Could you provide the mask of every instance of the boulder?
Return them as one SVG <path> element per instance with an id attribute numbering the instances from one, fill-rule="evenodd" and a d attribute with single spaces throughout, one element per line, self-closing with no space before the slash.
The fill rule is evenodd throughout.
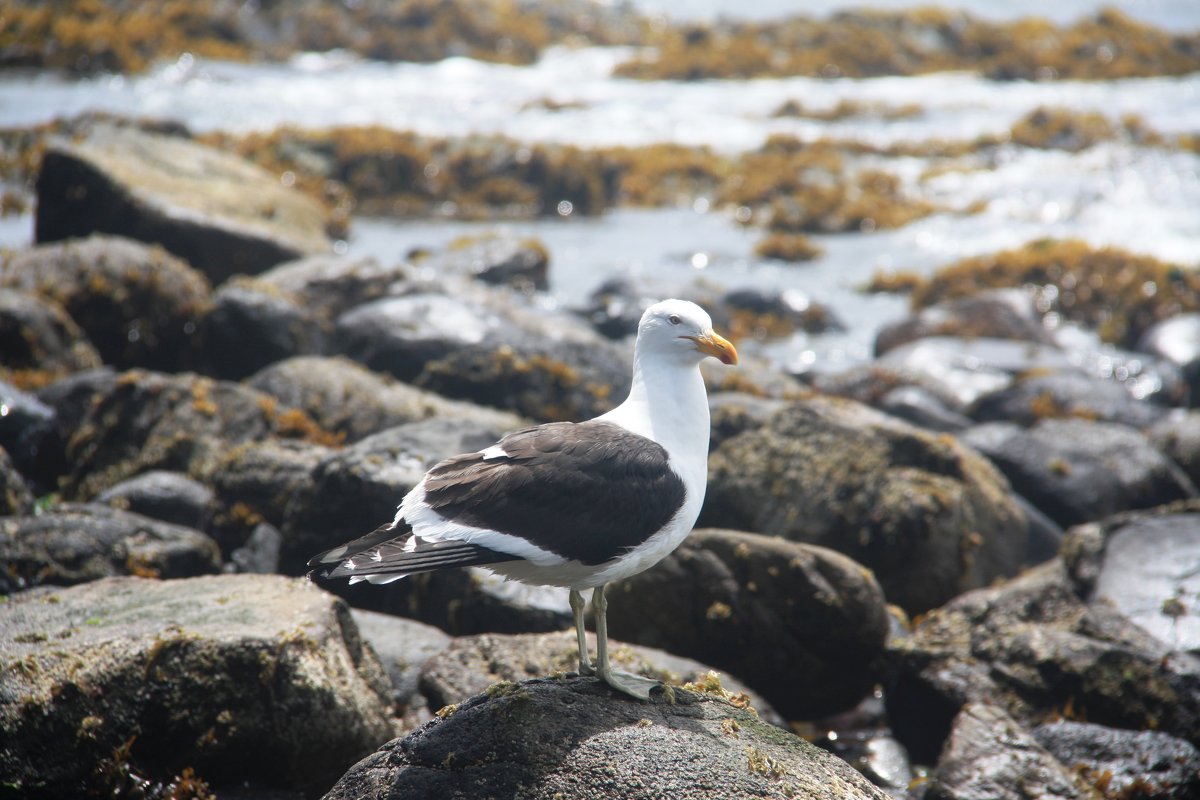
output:
<path id="1" fill-rule="evenodd" d="M 38 295 L 0 288 L 0 374 L 26 388 L 36 388 L 71 373 L 101 366 L 100 356 L 83 332 L 59 304 Z"/>
<path id="2" fill-rule="evenodd" d="M 213 539 L 196 530 L 97 504 L 61 504 L 35 516 L 0 518 L 0 561 L 5 565 L 0 587 L 6 592 L 44 584 L 71 585 L 110 576 L 129 575 L 158 578 L 188 577 L 218 572 L 220 568 L 220 553 Z"/>
<path id="3" fill-rule="evenodd" d="M 667 650 L 731 672 L 757 690 L 788 719 L 811 719 L 854 707 L 875 685 L 889 621 L 882 592 L 870 573 L 850 559 L 832 550 L 749 533 L 709 529 L 694 531 L 677 550 L 652 569 L 618 583 L 608 591 L 610 632 L 616 638 Z"/>
<path id="4" fill-rule="evenodd" d="M 1063 765 L 1030 734 L 1001 709 L 982 703 L 969 703 L 957 716 L 925 795 L 930 800 L 1019 800 L 1056 798 L 1086 800 L 1099 800 L 1099 795 L 1083 778 Z"/>
<path id="5" fill-rule="evenodd" d="M 1047 370 L 1055 371 L 1075 369 L 1068 353 L 1054 346 L 1029 342 L 990 338 L 964 338 L 945 336 L 929 336 L 895 347 L 881 356 L 875 363 L 886 370 L 906 375 L 910 382 L 921 382 L 932 386 L 939 396 L 951 398 L 956 409 L 965 409 L 981 396 L 1007 388 L 1018 374 Z"/>
<path id="6" fill-rule="evenodd" d="M 1094 723 L 1120 728 L 1160 730 L 1193 742 L 1200 740 L 1200 658 L 1178 650 L 1143 630 L 1107 601 L 1087 602 L 1086 589 L 1068 574 L 1062 559 L 1053 559 L 1000 587 L 970 591 L 924 616 L 908 637 L 894 637 L 888 644 L 891 666 L 884 690 L 893 731 L 918 762 L 932 763 L 950 732 L 954 719 L 967 703 L 994 704 L 1023 726 L 1034 727 L 1052 716 L 1083 717 Z"/>
<path id="7" fill-rule="evenodd" d="M 631 365 L 624 348 L 601 340 L 585 343 L 567 341 L 543 340 L 520 343 L 494 343 L 486 341 L 462 347 L 426 362 L 415 380 L 416 385 L 450 397 L 507 410 L 540 421 L 575 421 L 598 416 L 625 399 L 630 387 Z"/>
<path id="8" fill-rule="evenodd" d="M 311 795 L 330 785 L 346 765 L 394 735 L 388 680 L 374 654 L 364 645 L 344 604 L 301 581 L 274 576 L 236 575 L 174 580 L 112 578 L 61 590 L 36 590 L 11 598 L 0 618 L 0 640 L 6 642 L 0 666 L 0 720 L 6 733 L 0 745 L 0 769 L 8 788 L 30 796 L 77 796 L 83 785 L 98 793 L 113 794 L 122 776 L 137 776 L 149 797 L 174 776 L 189 775 L 217 790 L 251 794 L 258 789 L 299 790 Z"/>
<path id="9" fill-rule="evenodd" d="M 452 638 L 440 629 L 411 619 L 359 609 L 352 609 L 352 615 L 362 637 L 372 648 L 379 658 L 391 681 L 395 708 L 405 716 L 421 723 L 427 722 L 441 705 L 431 710 L 419 690 L 420 676 L 427 662 L 451 646 Z"/>
<path id="10" fill-rule="evenodd" d="M 1180 800 L 1200 796 L 1200 750 L 1186 741 L 1159 731 L 1132 731 L 1075 721 L 1059 720 L 1034 728 L 1032 734 L 1037 742 L 1073 772 L 1099 789 L 1105 798 L 1145 798 L 1149 800 Z"/>
<path id="11" fill-rule="evenodd" d="M 720 695 L 674 690 L 674 701 L 638 702 L 618 695 L 593 678 L 499 683 L 488 691 L 444 711 L 441 716 L 401 740 L 394 740 L 356 765 L 326 794 L 326 800 L 367 800 L 390 797 L 554 798 L 594 799 L 739 797 L 884 800 L 887 796 L 842 761 L 787 732 L 768 725 Z"/>
<path id="12" fill-rule="evenodd" d="M 212 473 L 215 462 L 234 446 L 279 435 L 331 443 L 332 438 L 301 411 L 281 408 L 273 398 L 242 385 L 189 374 L 171 376 L 136 370 L 121 374 L 108 392 L 93 403 L 68 444 L 67 458 L 73 467 L 63 489 L 68 497 L 86 499 L 127 478 L 152 469 L 180 471 L 201 479 Z"/>
<path id="13" fill-rule="evenodd" d="M 578 664 L 578 648 L 574 631 L 561 630 L 547 633 L 497 634 L 492 633 L 458 637 L 427 662 L 420 675 L 420 687 L 432 710 L 464 700 L 499 682 L 519 682 L 538 677 L 575 675 Z M 610 639 L 610 658 L 618 668 L 659 680 L 676 688 L 690 681 L 719 693 L 727 692 L 732 696 L 742 695 L 737 702 L 755 708 L 761 718 L 781 727 L 787 725 L 762 697 L 746 687 L 735 677 L 718 675 L 707 665 L 654 648 L 627 644 Z M 589 652 L 595 657 L 595 635 L 588 633 L 587 638 Z"/>
<path id="14" fill-rule="evenodd" d="M 34 506 L 34 497 L 27 483 L 21 474 L 16 468 L 6 449 L 0 445 L 0 517 L 7 516 L 21 516 L 32 513 Z"/>
<path id="15" fill-rule="evenodd" d="M 794 289 L 764 289 L 756 287 L 743 287 L 726 292 L 712 303 L 703 303 L 703 298 L 697 299 L 710 311 L 715 327 L 735 338 L 749 337 L 757 340 L 786 338 L 798 332 L 819 333 L 844 330 L 844 326 L 828 307 L 814 301 L 802 292 Z"/>
<path id="16" fill-rule="evenodd" d="M 213 306 L 200 325 L 205 372 L 221 378 L 239 380 L 277 361 L 301 354 L 318 352 L 323 348 L 324 334 L 314 313 L 294 297 L 254 278 L 240 276 L 227 281 L 213 294 Z"/>
<path id="17" fill-rule="evenodd" d="M 949 300 L 927 307 L 904 319 L 883 326 L 876 334 L 874 352 L 879 356 L 904 344 L 932 336 L 960 337 L 965 339 L 978 338 L 1024 341 L 1049 345 L 1053 344 L 1053 337 L 1044 325 L 1031 293 L 1018 289 L 984 291 L 972 296 Z"/>
<path id="18" fill-rule="evenodd" d="M 524 334 L 514 329 L 499 316 L 466 299 L 437 293 L 418 293 L 397 297 L 384 298 L 355 307 L 338 318 L 333 346 L 336 351 L 364 364 L 373 370 L 389 373 L 404 381 L 413 381 L 427 364 L 467 346 L 488 342 L 495 346 L 521 338 Z"/>
<path id="19" fill-rule="evenodd" d="M 412 269 L 406 264 L 385 267 L 373 258 L 353 257 L 330 254 L 321 254 L 284 263 L 256 276 L 256 284 L 269 286 L 298 300 L 303 307 L 314 313 L 323 324 L 331 326 L 340 315 L 355 307 L 389 296 L 395 287 L 404 285 L 411 277 Z"/>
<path id="20" fill-rule="evenodd" d="M 121 368 L 140 367 L 170 371 L 186 370 L 195 363 L 195 336 L 200 321 L 211 304 L 208 280 L 185 263 L 160 248 L 121 238 L 94 235 L 86 239 L 39 246 L 12 254 L 0 262 L 0 285 L 32 293 L 59 304 L 86 334 L 105 363 Z"/>
<path id="21" fill-rule="evenodd" d="M 257 526 L 265 522 L 277 528 L 283 528 L 287 514 L 287 508 L 294 498 L 311 495 L 314 485 L 313 475 L 318 465 L 333 455 L 336 450 L 309 442 L 270 438 L 234 446 L 219 455 L 202 475 L 202 479 L 212 486 L 219 506 L 210 528 L 225 552 L 230 552 L 244 545 Z"/>
<path id="22" fill-rule="evenodd" d="M 162 521 L 199 530 L 206 530 L 214 509 L 214 493 L 209 487 L 180 473 L 166 471 L 152 470 L 120 483 L 104 491 L 96 498 L 97 502 Z"/>
<path id="23" fill-rule="evenodd" d="M 1123 425 L 1076 419 L 1043 419 L 1028 429 L 1009 423 L 985 423 L 962 433 L 962 441 L 984 454 L 1005 474 L 1014 489 L 1059 524 L 1065 526 L 1100 519 L 1121 510 L 1145 508 L 1198 495 L 1195 485 L 1172 461 L 1153 447 L 1144 434 Z"/>
<path id="24" fill-rule="evenodd" d="M 250 535 L 241 546 L 231 551 L 229 562 L 225 566 L 225 572 L 263 574 L 274 574 L 279 572 L 280 554 L 282 543 L 282 533 L 276 528 L 268 523 L 260 523 L 255 526 Z"/>
<path id="25" fill-rule="evenodd" d="M 970 426 L 972 422 L 970 418 L 950 407 L 935 394 L 919 386 L 908 385 L 896 387 L 885 394 L 874 404 L 879 410 L 924 429 L 934 431 L 956 433 Z"/>
<path id="26" fill-rule="evenodd" d="M 528 293 L 548 288 L 550 256 L 544 245 L 536 239 L 522 238 L 504 234 L 488 234 L 479 236 L 467 236 L 451 242 L 449 246 L 420 260 L 418 266 L 437 275 L 454 275 L 473 278 L 488 284 L 503 285 Z"/>
<path id="27" fill-rule="evenodd" d="M 47 145 L 37 182 L 36 240 L 45 243 L 102 232 L 158 244 L 185 260 L 217 283 L 237 273 L 253 274 L 289 260 L 329 249 L 325 231 L 328 214 L 318 203 L 298 191 L 282 186 L 277 177 L 244 159 L 182 138 L 100 123 L 80 142 L 52 139 Z"/>
<path id="28" fill-rule="evenodd" d="M 754 429 L 764 424 L 787 403 L 783 400 L 759 396 L 745 392 L 724 391 L 709 394 L 710 420 L 710 452 L 727 439 L 746 431 Z"/>
<path id="29" fill-rule="evenodd" d="M 1011 499 L 1007 482 L 991 464 L 947 435 L 935 436 L 851 401 L 817 396 L 788 405 L 763 426 L 728 439 L 710 456 L 708 493 L 699 524 L 764 533 L 827 547 L 846 554 L 873 571 L 889 600 L 914 613 L 927 610 L 966 590 L 1015 573 L 1027 552 L 1027 521 Z"/>
<path id="30" fill-rule="evenodd" d="M 1012 422 L 1024 426 L 1032 426 L 1047 418 L 1076 418 L 1093 421 L 1115 422 L 1136 428 L 1148 427 L 1168 413 L 1164 407 L 1136 399 L 1121 383 L 1092 377 L 1076 371 L 1062 371 L 1046 374 L 1036 373 L 1020 376 L 1008 387 L 981 395 L 967 411 L 975 420 Z"/>
<path id="31" fill-rule="evenodd" d="M 1160 507 L 1149 511 L 1116 515 L 1100 522 L 1077 526 L 1068 532 L 1061 548 L 1067 568 L 1082 594 L 1093 602 L 1108 603 L 1131 621 L 1173 649 L 1200 654 L 1200 606 L 1194 600 L 1200 596 L 1200 574 L 1195 567 L 1200 561 L 1200 500 Z"/>
<path id="32" fill-rule="evenodd" d="M 390 427 L 432 418 L 446 418 L 471 422 L 501 431 L 513 430 L 527 424 L 517 415 L 446 398 L 373 372 L 344 357 L 299 356 L 275 363 L 256 373 L 247 380 L 248 385 L 273 396 L 283 405 L 305 411 L 324 429 L 345 437 L 351 443 Z"/>

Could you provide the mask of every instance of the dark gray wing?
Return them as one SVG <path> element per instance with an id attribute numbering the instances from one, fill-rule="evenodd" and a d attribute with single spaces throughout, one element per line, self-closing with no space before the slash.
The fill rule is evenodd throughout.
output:
<path id="1" fill-rule="evenodd" d="M 498 442 L 506 458 L 485 457 L 483 453 L 464 454 L 437 464 L 425 478 L 425 501 L 440 515 L 458 524 L 497 531 L 519 537 L 545 550 L 590 565 L 605 563 L 643 542 L 667 524 L 683 504 L 687 493 L 682 480 L 671 468 L 666 450 L 655 442 L 610 423 L 591 421 L 582 423 L 551 423 L 511 433 Z"/>
<path id="2" fill-rule="evenodd" d="M 387 523 L 369 534 L 315 556 L 307 563 L 314 568 L 307 577 L 314 580 L 328 580 L 358 576 L 412 574 L 447 568 L 483 565 L 515 560 L 513 556 L 463 542 L 421 542 L 419 550 L 407 550 L 406 546 L 412 534 L 409 526 Z"/>

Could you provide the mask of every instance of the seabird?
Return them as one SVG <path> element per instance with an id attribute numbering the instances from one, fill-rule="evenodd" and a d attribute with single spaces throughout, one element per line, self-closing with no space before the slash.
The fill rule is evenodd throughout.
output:
<path id="1" fill-rule="evenodd" d="M 590 421 L 549 423 L 512 432 L 487 449 L 442 460 L 405 496 L 394 519 L 368 535 L 313 557 L 311 578 L 389 583 L 412 574 L 452 567 L 483 566 L 513 581 L 568 588 L 578 642 L 580 674 L 594 674 L 618 690 L 645 700 L 658 682 L 611 668 L 608 652 L 605 585 L 648 569 L 675 549 L 690 532 L 700 511 L 706 489 L 710 410 L 698 364 L 710 355 L 731 366 L 739 361 L 734 345 L 713 331 L 710 316 L 696 304 L 672 298 L 649 307 L 640 320 L 635 347 L 632 383 L 628 398 L 616 408 Z M 593 670 L 585 639 L 583 594 L 591 588 L 598 656 Z"/>

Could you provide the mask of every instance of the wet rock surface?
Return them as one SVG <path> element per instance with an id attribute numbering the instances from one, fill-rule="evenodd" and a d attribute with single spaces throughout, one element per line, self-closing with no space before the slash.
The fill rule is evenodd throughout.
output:
<path id="1" fill-rule="evenodd" d="M 84 786 L 103 787 L 125 771 L 163 782 L 191 767 L 214 787 L 300 789 L 312 794 L 329 785 L 350 761 L 384 742 L 394 733 L 387 677 L 372 651 L 364 646 L 344 605 L 303 582 L 274 576 L 216 576 L 174 581 L 114 578 L 66 589 L 30 591 L 10 600 L 0 620 L 0 640 L 6 642 L 0 667 L 6 691 L 0 701 L 0 717 L 8 734 L 0 750 L 0 767 L 10 785 L 35 794 L 62 796 Z"/>
<path id="2" fill-rule="evenodd" d="M 1118 515 L 1097 523 L 1078 526 L 1069 531 L 1061 547 L 1067 568 L 1082 593 L 1093 602 L 1109 603 L 1131 621 L 1175 650 L 1200 654 L 1200 605 L 1193 601 L 1200 589 L 1200 579 L 1195 566 L 1200 563 L 1200 503 L 1192 501 L 1162 507 L 1149 512 L 1138 512 Z"/>
<path id="3" fill-rule="evenodd" d="M 685 655 L 730 672 L 754 686 L 769 687 L 765 697 L 789 719 L 809 719 L 842 710 L 870 692 L 876 678 L 876 660 L 882 656 L 887 620 L 883 593 L 870 574 L 851 559 L 827 549 L 754 534 L 703 528 L 692 533 L 683 545 L 650 572 L 627 579 L 609 592 L 609 630 L 615 637 Z M 774 679 L 781 673 L 789 676 L 784 683 Z"/>
<path id="4" fill-rule="evenodd" d="M 728 439 L 710 456 L 710 484 L 700 524 L 764 533 L 836 549 L 873 570 L 888 599 L 914 612 L 932 608 L 969 587 L 984 585 L 999 576 L 1014 574 L 1024 558 L 1028 533 L 1024 517 L 1009 497 L 1008 484 L 989 463 L 948 436 L 937 437 L 851 401 L 815 397 L 789 405 L 762 427 Z"/>
<path id="5" fill-rule="evenodd" d="M 1115 422 L 1137 428 L 1147 427 L 1165 416 L 1165 407 L 1139 401 L 1121 384 L 1094 378 L 1079 372 L 1064 371 L 1047 375 L 1034 374 L 1020 377 L 1009 387 L 979 397 L 968 411 L 978 421 L 1007 421 L 1031 427 L 1046 418 L 1075 418 L 1093 421 Z"/>
<path id="6" fill-rule="evenodd" d="M 1094 798 L 1099 797 L 1079 776 L 1075 775 L 1002 710 L 982 703 L 973 703 L 965 706 L 956 718 L 925 797 L 947 800 L 1017 800 L 1021 798 Z"/>
<path id="7" fill-rule="evenodd" d="M 324 429 L 344 437 L 344 441 L 352 443 L 391 427 L 432 418 L 452 418 L 484 425 L 500 431 L 513 430 L 523 425 L 523 417 L 489 408 L 448 399 L 440 394 L 391 380 L 343 357 L 301 356 L 280 361 L 250 377 L 246 384 L 275 397 L 282 405 L 303 410 Z"/>
<path id="8" fill-rule="evenodd" d="M 1122 730 L 1089 723 L 1061 720 L 1036 727 L 1032 732 L 1034 739 L 1060 762 L 1097 789 L 1105 798 L 1137 797 L 1170 799 L 1191 797 L 1200 792 L 1200 750 L 1188 742 L 1161 732 Z"/>
<path id="9" fill-rule="evenodd" d="M 1006 476 L 1015 490 L 1062 526 L 1095 520 L 1132 508 L 1145 508 L 1196 496 L 1196 487 L 1177 465 L 1155 448 L 1142 433 L 1123 425 L 1076 419 L 1046 419 L 1027 430 L 1011 423 L 990 423 L 973 428 L 962 435 L 963 441 L 988 457 Z"/>
<path id="10" fill-rule="evenodd" d="M 719 696 L 676 690 L 674 704 L 663 701 L 639 702 L 620 697 L 592 678 L 501 683 L 403 738 L 392 742 L 357 764 L 327 793 L 326 798 L 371 798 L 430 795 L 450 797 L 618 798 L 665 796 L 684 798 L 727 796 L 839 798 L 885 798 L 884 794 L 843 762 L 791 734 L 768 725 Z"/>
<path id="11" fill-rule="evenodd" d="M 41 246 L 7 256 L 0 265 L 0 285 L 33 294 L 58 304 L 87 336 L 105 363 L 120 368 L 141 367 L 174 371 L 188 368 L 194 361 L 193 335 L 210 302 L 209 282 L 186 263 L 157 247 L 113 236 L 91 236 L 85 239 Z"/>
<path id="12" fill-rule="evenodd" d="M 220 554 L 215 541 L 197 530 L 97 504 L 61 504 L 37 516 L 0 518 L 0 562 L 5 567 L 0 579 L 4 593 L 44 584 L 69 585 L 120 575 L 169 578 L 194 576 L 220 571 Z"/>
<path id="13" fill-rule="evenodd" d="M 102 232 L 159 244 L 185 260 L 217 283 L 237 273 L 255 274 L 282 262 L 328 249 L 325 211 L 312 199 L 281 186 L 279 179 L 246 161 L 183 138 L 110 125 L 97 125 L 82 142 L 54 141 L 48 146 L 38 178 L 37 241 L 50 242 Z"/>
<path id="14" fill-rule="evenodd" d="M 1070 576 L 1060 558 L 1035 568 L 1002 587 L 969 592 L 927 615 L 909 636 L 893 638 L 889 643 L 891 676 L 885 686 L 890 718 L 896 734 L 917 760 L 932 764 L 950 732 L 954 718 L 969 702 L 995 705 L 1025 727 L 1042 723 L 1048 714 L 1079 715 L 1099 724 L 1135 730 L 1153 728 L 1194 742 L 1200 734 L 1200 660 L 1139 628 L 1109 602 L 1087 602 L 1088 588 Z"/>

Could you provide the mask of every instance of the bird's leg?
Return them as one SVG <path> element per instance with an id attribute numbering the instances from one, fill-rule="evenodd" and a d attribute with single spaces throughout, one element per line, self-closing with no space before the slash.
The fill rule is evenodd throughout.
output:
<path id="1" fill-rule="evenodd" d="M 587 676 L 596 674 L 590 662 L 587 646 L 584 619 L 584 608 L 585 602 L 581 593 L 571 588 L 569 595 L 570 604 L 573 614 L 577 637 L 579 658 L 578 669 L 579 674 Z"/>
<path id="2" fill-rule="evenodd" d="M 612 669 L 609 661 L 606 618 L 607 602 L 604 593 L 605 586 L 601 585 L 594 589 L 592 599 L 596 623 L 597 647 L 597 657 L 596 674 L 609 685 L 618 690 L 639 699 L 649 699 L 651 689 L 662 685 L 658 681 L 629 673 Z"/>

